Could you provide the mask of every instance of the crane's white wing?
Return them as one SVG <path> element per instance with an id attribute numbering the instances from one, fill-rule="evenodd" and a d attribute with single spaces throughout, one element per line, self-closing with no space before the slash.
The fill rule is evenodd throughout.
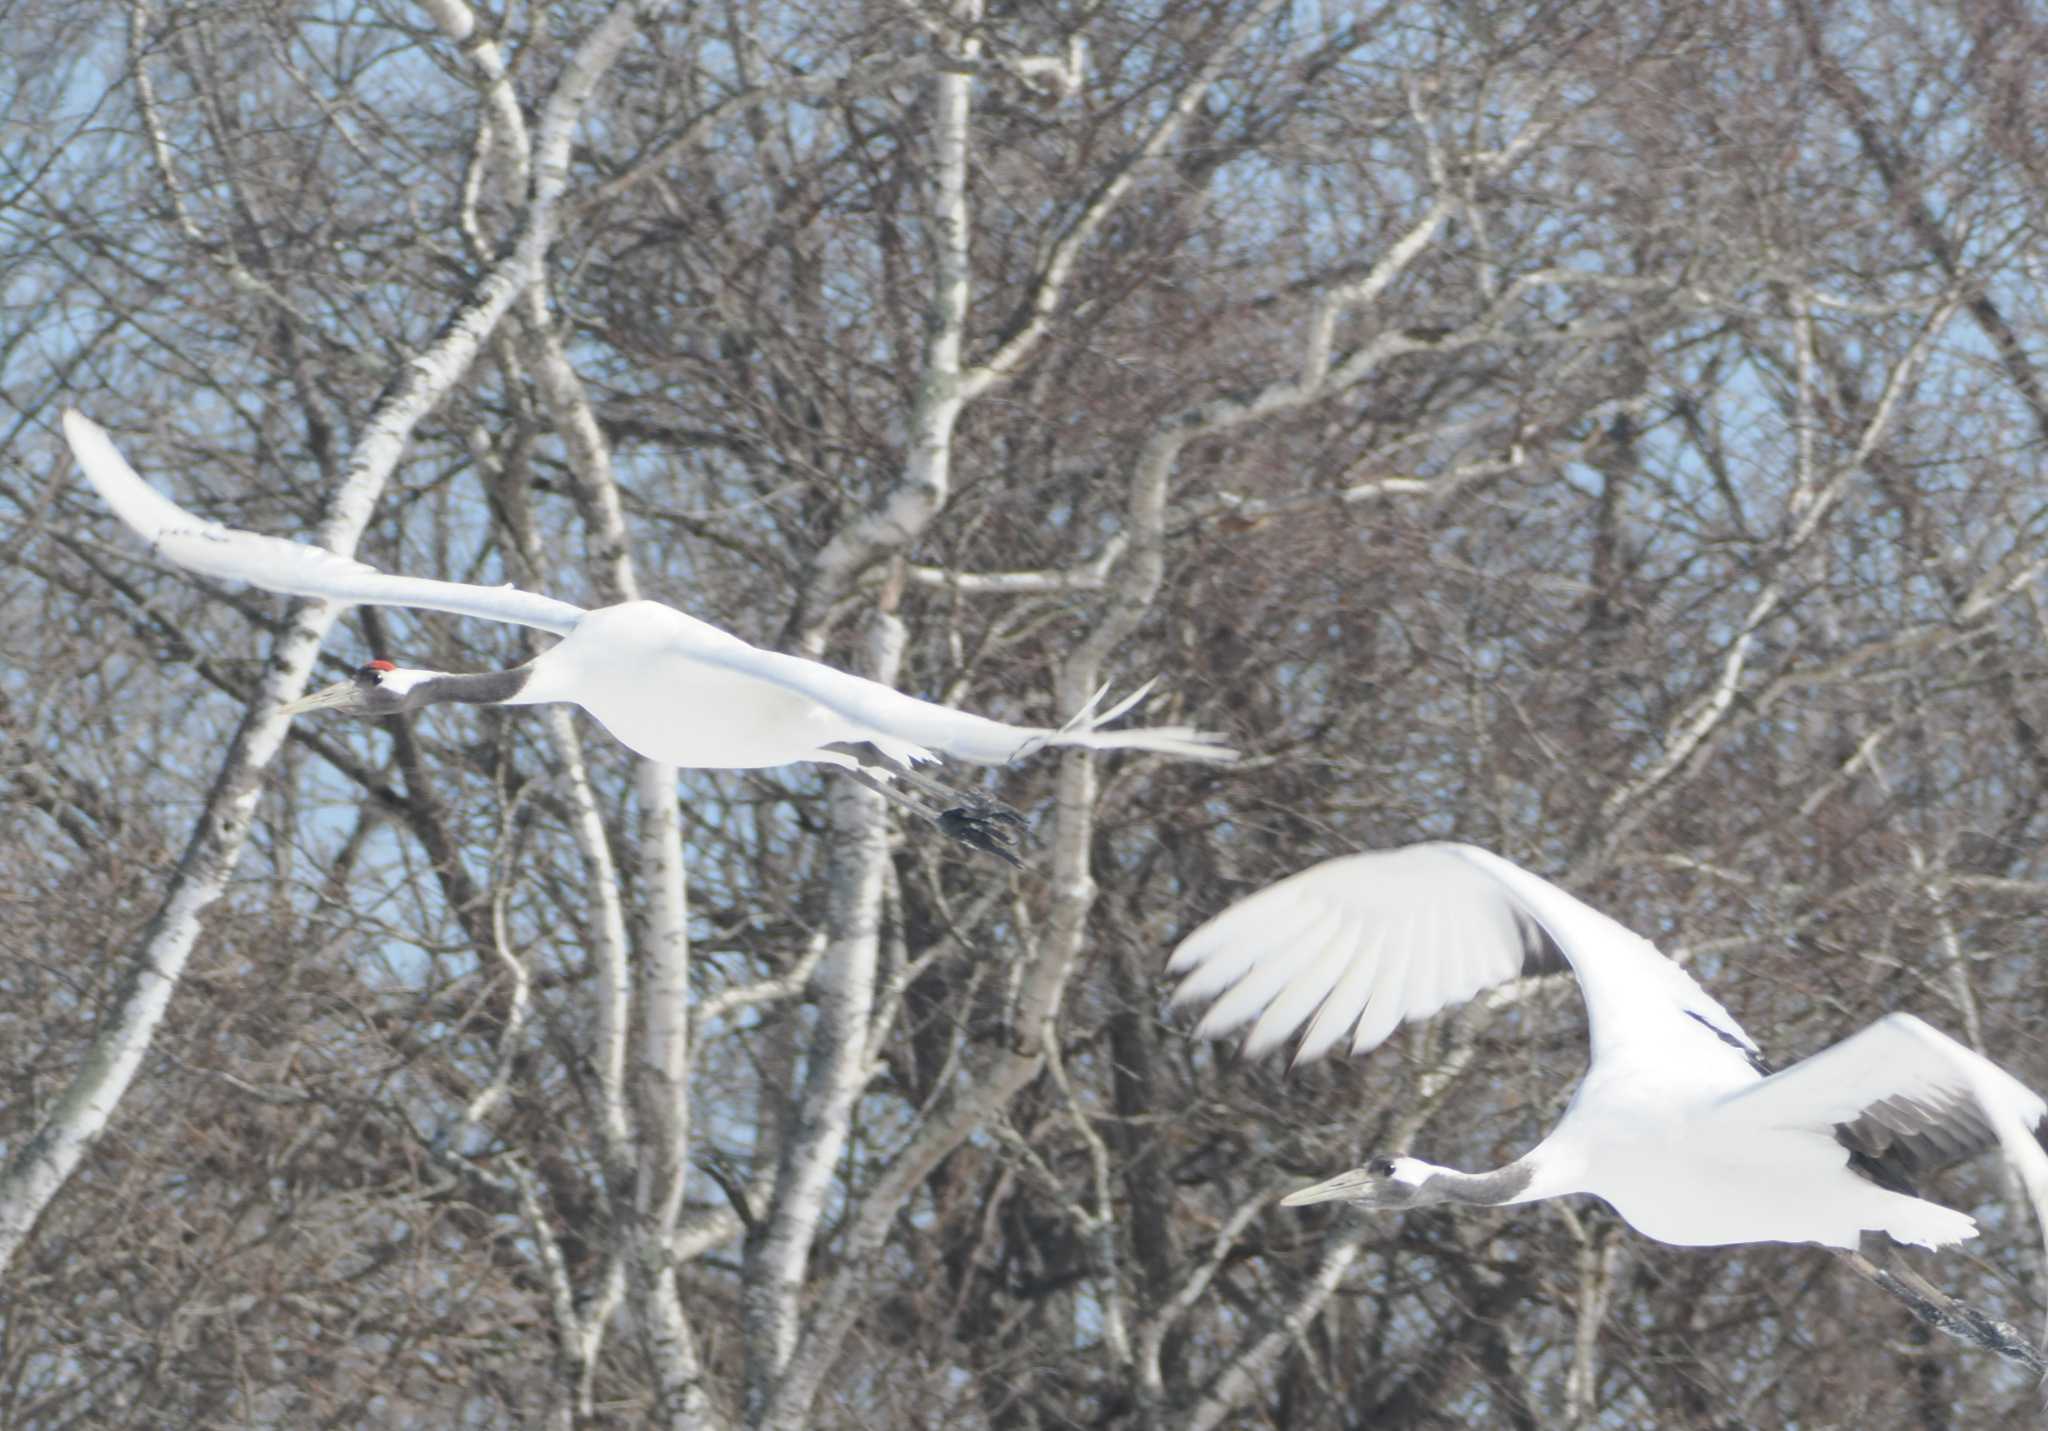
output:
<path id="1" fill-rule="evenodd" d="M 105 501 L 121 519 L 173 563 L 199 574 L 243 581 L 268 590 L 347 603 L 417 607 L 508 622 L 566 634 L 584 614 L 582 607 L 508 586 L 494 587 L 394 576 L 316 546 L 240 531 L 189 513 L 157 492 L 135 473 L 100 427 L 72 409 L 63 414 L 63 428 L 76 460 Z"/>
<path id="2" fill-rule="evenodd" d="M 1167 972 L 1183 977 L 1172 998 L 1177 1005 L 1213 1001 L 1196 1034 L 1215 1038 L 1249 1023 L 1244 1053 L 1259 1056 L 1302 1030 L 1296 1062 L 1317 1057 L 1346 1039 L 1353 1054 L 1384 1042 L 1403 1021 L 1417 1020 L 1520 976 L 1573 969 L 1588 1007 L 1594 1056 L 1679 1044 L 1701 1060 L 1722 1062 L 1730 1080 L 1745 1080 L 1756 1049 L 1725 1010 L 1647 942 L 1556 887 L 1481 849 L 1444 842 L 1344 857 L 1308 869 L 1247 898 L 1199 928 L 1176 949 Z"/>
<path id="3" fill-rule="evenodd" d="M 1071 745 L 1099 749 L 1134 749 L 1211 761 L 1229 761 L 1237 755 L 1217 738 L 1182 725 L 1102 732 L 1097 726 L 1124 713 L 1142 691 L 1099 714 L 1095 702 L 1059 730 L 1009 724 L 916 698 L 880 683 L 800 657 L 764 650 L 730 637 L 725 641 L 690 644 L 691 659 L 737 671 L 803 695 L 864 729 L 881 749 L 898 759 L 922 759 L 938 753 L 973 763 L 1000 765 L 1041 746 Z"/>
<path id="4" fill-rule="evenodd" d="M 1564 970 L 1564 955 L 1548 932 L 1497 883 L 1449 845 L 1418 845 L 1334 859 L 1289 877 L 1245 899 L 1204 924 L 1177 947 L 1167 971 L 1183 978 L 1172 996 L 1175 1005 L 1214 1001 L 1195 1030 L 1200 1037 L 1219 1037 L 1251 1022 L 1243 1052 L 1256 1057 L 1305 1028 L 1296 1061 L 1315 1058 L 1348 1037 L 1353 1054 L 1381 1044 L 1403 1020 L 1420 1019 L 1520 975 Z"/>
<path id="5" fill-rule="evenodd" d="M 734 638 L 733 644 L 691 642 L 691 660 L 723 667 L 796 693 L 823 706 L 866 732 L 884 752 L 897 759 L 928 759 L 938 752 L 985 764 L 1003 764 L 1039 732 L 927 702 L 877 682 L 800 657 L 761 649 Z"/>
<path id="6" fill-rule="evenodd" d="M 1712 1115 L 1741 1127 L 1802 1127 L 1832 1132 L 1845 1148 L 1910 1174 L 1932 1171 L 1995 1146 L 2000 1148 L 2026 1184 L 2048 1236 L 2048 1155 L 2039 1139 L 2048 1124 L 2048 1102 L 1993 1063 L 1910 1014 L 1893 1013 L 1815 1055 L 1719 1101 Z"/>

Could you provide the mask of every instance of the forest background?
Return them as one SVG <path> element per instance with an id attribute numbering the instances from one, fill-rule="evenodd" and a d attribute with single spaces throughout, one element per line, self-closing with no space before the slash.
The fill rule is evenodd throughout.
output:
<path id="1" fill-rule="evenodd" d="M 1781 1062 L 1907 1008 L 2048 1087 L 2044 440 L 2048 440 L 2048 19 L 2022 3 L 1300 3 L 1218 0 L 212 3 L 0 3 L 0 1153 L 0 1422 L 9 1426 L 1992 1427 L 2032 1413 L 2025 1370 L 1935 1334 L 1812 1248 L 1655 1246 L 1590 1201 L 1390 1218 L 1273 1207 L 1279 1192 L 1386 1150 L 1487 1167 L 1535 1143 L 1583 1068 L 1582 1012 L 1568 984 L 1538 981 L 1401 1035 L 1375 1057 L 1287 1071 L 1191 1040 L 1162 1002 L 1165 952 L 1230 899 L 1332 853 L 1446 836 L 1482 843 L 1559 880 L 1681 958 Z M 107 425 L 142 472 L 195 511 L 425 576 L 518 583 L 588 604 L 645 594 L 746 636 L 1005 719 L 1056 724 L 1097 686 L 1164 678 L 1139 718 L 1222 731 L 1247 753 L 1236 768 L 1072 754 L 964 778 L 1024 809 L 1037 832 L 1023 873 L 961 851 L 815 769 L 715 775 L 641 763 L 569 710 L 442 710 L 405 722 L 279 721 L 279 702 L 372 656 L 465 671 L 525 660 L 529 632 L 413 612 L 326 609 L 167 572 L 93 498 L 55 434 L 66 403 Z M 1991 1315 L 2036 1326 L 2044 1274 L 2029 1222 L 1987 1159 L 1931 1190 L 1984 1224 L 1967 1254 L 1896 1256 Z"/>

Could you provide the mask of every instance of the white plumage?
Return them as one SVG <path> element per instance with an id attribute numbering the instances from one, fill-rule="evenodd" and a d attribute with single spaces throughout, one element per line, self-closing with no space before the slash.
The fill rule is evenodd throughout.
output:
<path id="1" fill-rule="evenodd" d="M 1909 1014 L 1895 1013 L 1785 1071 L 1767 1074 L 1755 1045 L 1720 1004 L 1645 940 L 1541 878 L 1473 846 L 1439 843 L 1335 859 L 1276 883 L 1214 917 L 1180 944 L 1169 964 L 1176 1004 L 1208 1004 L 1196 1033 L 1217 1038 L 1249 1025 L 1244 1052 L 1257 1056 L 1300 1034 L 1297 1059 L 1314 1058 L 1345 1042 L 1354 1054 L 1375 1048 L 1398 1027 L 1524 974 L 1572 970 L 1589 1013 L 1590 1067 L 1557 1126 L 1528 1155 L 1490 1174 L 1465 1174 L 1411 1158 L 1382 1159 L 1289 1196 L 1290 1204 L 1342 1199 L 1390 1209 L 1447 1200 L 1500 1205 L 1577 1192 L 1601 1196 L 1644 1235 L 1683 1246 L 1783 1240 L 1854 1248 L 1865 1229 L 1933 1248 L 1975 1235 L 1973 1219 L 1905 1191 L 1905 1179 L 1997 1145 L 2022 1177 L 2048 1236 L 2048 1156 L 2039 1140 L 2048 1104 L 1995 1065 Z"/>
<path id="2" fill-rule="evenodd" d="M 184 511 L 143 482 L 96 424 L 71 410 L 62 417 L 66 436 L 82 469 L 113 510 L 163 557 L 195 573 L 243 581 L 269 590 L 348 603 L 417 607 L 535 627 L 565 639 L 517 671 L 470 676 L 401 669 L 379 662 L 358 672 L 356 680 L 293 704 L 294 712 L 333 705 L 365 714 L 386 714 L 444 700 L 512 704 L 564 701 L 580 705 L 626 746 L 653 759 L 689 768 L 744 769 L 811 761 L 849 769 L 881 766 L 891 778 L 909 779 L 902 765 L 943 755 L 981 764 L 1005 764 L 1048 746 L 1141 750 L 1213 762 L 1236 758 L 1218 738 L 1183 725 L 1112 732 L 1099 728 L 1129 710 L 1150 685 L 1104 711 L 1100 693 L 1067 724 L 1057 729 L 1013 725 L 935 704 L 806 659 L 759 649 L 723 630 L 659 603 L 642 601 L 591 610 L 508 586 L 492 587 L 390 575 L 314 546 L 232 529 Z M 882 759 L 848 747 L 873 747 Z"/>

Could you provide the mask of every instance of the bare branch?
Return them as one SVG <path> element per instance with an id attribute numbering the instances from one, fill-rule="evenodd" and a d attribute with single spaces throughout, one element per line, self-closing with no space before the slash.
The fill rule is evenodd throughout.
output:
<path id="1" fill-rule="evenodd" d="M 1884 391 L 1863 426 L 1854 448 L 1823 477 L 1816 474 L 1799 483 L 1787 505 L 1785 527 L 1775 552 L 1776 569 L 1751 603 L 1720 664 L 1718 679 L 1670 724 L 1660 757 L 1643 774 L 1611 793 L 1602 804 L 1598 845 L 1603 857 L 1618 847 L 1646 816 L 1653 798 L 1699 757 L 1735 706 L 1758 632 L 1779 610 L 1789 591 L 1789 572 L 1784 564 L 1801 550 L 1819 528 L 1886 430 L 1932 345 L 1954 315 L 1959 299 L 1953 298 L 1929 316 L 1913 346 L 1891 369 Z"/>

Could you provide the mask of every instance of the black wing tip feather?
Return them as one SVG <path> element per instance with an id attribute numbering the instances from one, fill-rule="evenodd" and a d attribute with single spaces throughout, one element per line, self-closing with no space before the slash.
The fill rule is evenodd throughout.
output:
<path id="1" fill-rule="evenodd" d="M 1895 1095 L 1875 1102 L 1856 1120 L 1834 1126 L 1835 1141 L 1848 1151 L 1850 1167 L 1881 1187 L 1917 1196 L 1919 1181 L 1998 1146 L 1998 1135 L 1967 1096 L 1953 1098 L 1939 1105 Z M 2037 1142 L 2048 1152 L 2048 1115 L 2030 1129 Z"/>
<path id="2" fill-rule="evenodd" d="M 1744 1056 L 1752 1069 L 1762 1077 L 1769 1077 L 1776 1071 L 1756 1048 L 1696 1010 L 1686 1009 L 1685 1013 L 1710 1031 L 1722 1042 Z"/>
<path id="3" fill-rule="evenodd" d="M 1560 945 L 1540 922 L 1516 906 L 1513 917 L 1522 942 L 1522 963 L 1518 975 L 1525 977 L 1571 972 L 1572 968 Z"/>
<path id="4" fill-rule="evenodd" d="M 1897 1155 L 1897 1149 L 1892 1156 L 1873 1155 L 1856 1146 L 1843 1136 L 1843 1125 L 1837 1125 L 1836 1141 L 1848 1151 L 1848 1162 L 1851 1170 L 1877 1186 L 1910 1197 L 1921 1196 L 1914 1173 L 1905 1157 Z"/>

